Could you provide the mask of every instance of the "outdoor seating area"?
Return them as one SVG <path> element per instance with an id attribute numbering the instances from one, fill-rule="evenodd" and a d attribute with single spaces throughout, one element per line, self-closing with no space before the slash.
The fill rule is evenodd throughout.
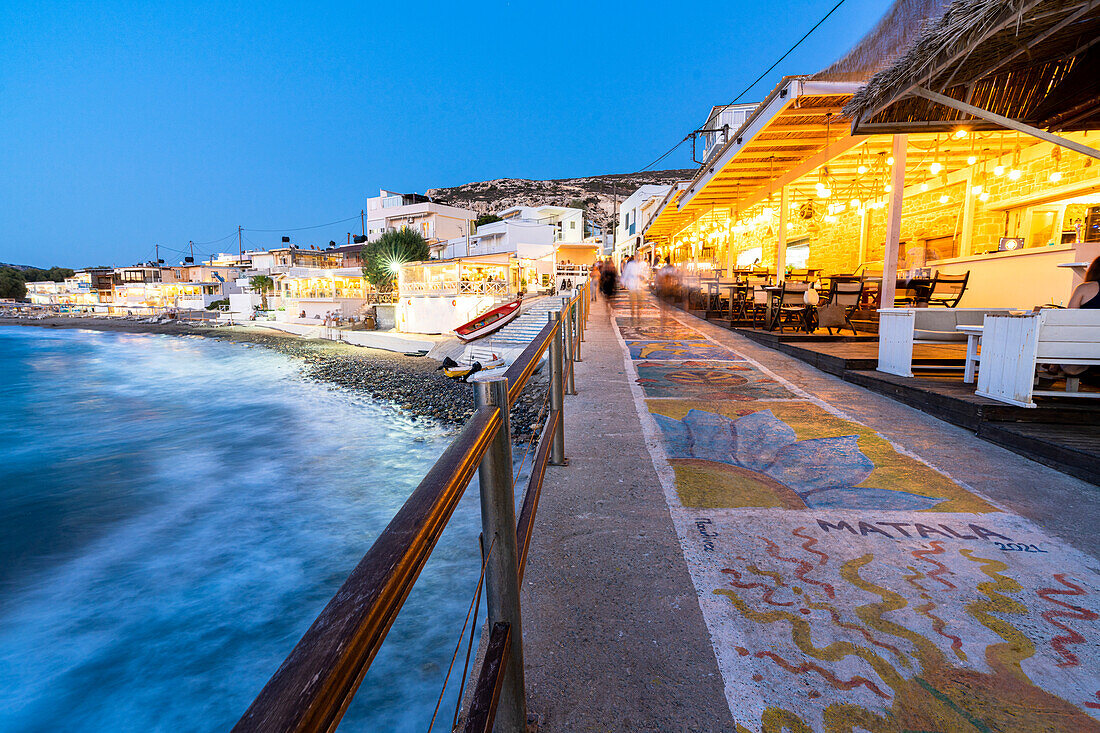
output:
<path id="1" fill-rule="evenodd" d="M 684 275 L 674 287 L 657 288 L 660 294 L 670 300 L 680 301 L 688 310 L 698 312 L 707 319 L 725 322 L 729 327 L 811 335 L 830 340 L 848 333 L 854 337 L 874 334 L 882 279 L 881 272 L 825 274 L 819 269 L 790 270 L 780 279 L 772 268 L 731 269 L 731 277 L 724 276 L 724 271 L 715 269 L 704 275 Z M 897 278 L 895 305 L 937 309 L 956 309 L 965 292 L 969 275 L 955 276 L 938 273 L 928 276 L 910 276 Z M 860 311 L 867 313 L 861 331 L 853 317 Z"/>

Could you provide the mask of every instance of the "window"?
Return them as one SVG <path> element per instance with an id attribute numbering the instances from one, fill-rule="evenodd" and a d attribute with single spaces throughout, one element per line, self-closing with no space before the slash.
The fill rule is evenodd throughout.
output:
<path id="1" fill-rule="evenodd" d="M 570 229 L 575 230 L 576 228 L 576 221 L 570 221 Z"/>
<path id="2" fill-rule="evenodd" d="M 1022 237 L 1026 248 L 1042 247 L 1079 242 L 1100 242 L 1100 193 L 1031 206 L 1006 211 L 1006 237 Z"/>

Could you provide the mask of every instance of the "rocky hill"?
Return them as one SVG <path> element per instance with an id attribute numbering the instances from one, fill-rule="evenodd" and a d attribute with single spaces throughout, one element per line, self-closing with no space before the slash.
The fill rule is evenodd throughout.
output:
<path id="1" fill-rule="evenodd" d="M 534 180 L 509 178 L 478 182 L 447 188 L 430 189 L 424 193 L 436 201 L 473 210 L 480 214 L 491 213 L 514 206 L 535 206 L 544 205 L 571 206 L 585 209 L 588 220 L 608 230 L 614 223 L 616 199 L 620 202 L 643 184 L 670 184 L 683 180 L 688 180 L 695 174 L 696 170 L 666 170 L 623 174 L 612 174 L 553 180 Z"/>

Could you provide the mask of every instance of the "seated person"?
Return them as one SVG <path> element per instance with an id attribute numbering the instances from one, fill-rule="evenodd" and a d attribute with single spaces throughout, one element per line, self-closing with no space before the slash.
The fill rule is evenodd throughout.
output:
<path id="1" fill-rule="evenodd" d="M 1082 283 L 1075 288 L 1067 304 L 1067 308 L 1076 309 L 1100 309 L 1100 256 L 1092 261 L 1087 269 Z M 1039 374 L 1039 379 L 1043 381 L 1055 378 L 1060 375 L 1072 377 L 1081 375 L 1090 369 L 1085 365 L 1060 365 L 1058 366 L 1046 366 L 1045 370 L 1041 368 Z"/>

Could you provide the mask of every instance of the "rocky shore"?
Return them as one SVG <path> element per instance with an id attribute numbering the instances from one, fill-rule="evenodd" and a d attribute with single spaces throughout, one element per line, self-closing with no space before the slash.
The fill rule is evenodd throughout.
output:
<path id="1" fill-rule="evenodd" d="M 0 325 L 25 325 L 52 328 L 81 328 L 95 330 L 197 336 L 262 346 L 301 360 L 305 377 L 368 395 L 374 399 L 388 402 L 415 417 L 435 420 L 447 425 L 460 426 L 474 411 L 473 385 L 450 379 L 443 375 L 439 362 L 427 357 L 412 357 L 386 351 L 315 339 L 307 339 L 257 327 L 218 327 L 172 322 L 157 323 L 109 318 L 56 317 L 43 319 L 0 318 Z M 526 443 L 538 427 L 547 389 L 545 374 L 536 374 L 524 389 L 511 412 L 512 439 L 517 443 Z"/>

